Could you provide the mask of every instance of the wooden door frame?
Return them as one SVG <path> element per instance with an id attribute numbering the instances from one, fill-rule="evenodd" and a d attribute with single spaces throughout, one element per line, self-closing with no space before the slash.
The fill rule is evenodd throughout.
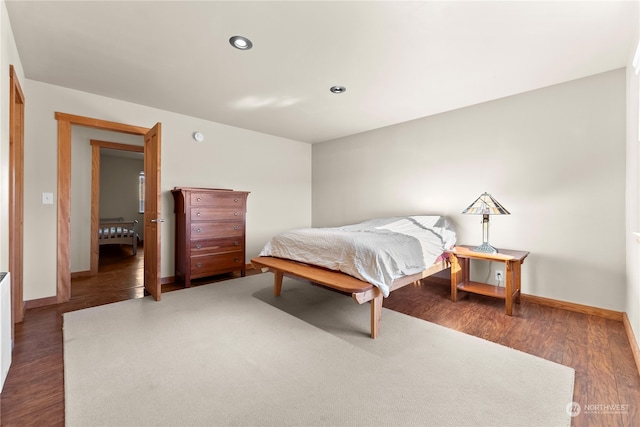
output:
<path id="1" fill-rule="evenodd" d="M 14 323 L 22 322 L 24 318 L 23 283 L 23 255 L 24 227 L 23 223 L 24 217 L 24 109 L 25 99 L 14 67 L 10 64 L 10 93 L 9 132 L 9 259 L 9 271 L 11 275 L 11 314 L 12 318 L 11 325 L 11 335 L 13 340 L 14 332 Z"/>
<path id="2" fill-rule="evenodd" d="M 136 135 L 146 135 L 150 129 L 142 127 L 63 113 L 55 111 L 55 118 L 58 123 L 58 146 L 57 221 L 57 269 L 56 276 L 57 282 L 56 299 L 57 303 L 70 301 L 71 291 L 70 246 L 71 196 L 71 133 L 72 125 Z"/>
<path id="3" fill-rule="evenodd" d="M 90 253 L 90 267 L 89 274 L 94 275 L 98 274 L 99 258 L 98 231 L 99 219 L 99 211 L 100 179 L 101 157 L 100 152 L 101 148 L 106 148 L 124 151 L 144 153 L 144 146 L 140 146 L 90 139 L 90 144 L 92 148 L 92 162 L 91 185 L 91 226 Z"/>

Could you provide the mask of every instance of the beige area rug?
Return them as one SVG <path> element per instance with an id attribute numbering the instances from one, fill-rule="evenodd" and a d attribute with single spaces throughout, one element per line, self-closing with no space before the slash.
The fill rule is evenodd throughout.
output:
<path id="1" fill-rule="evenodd" d="M 147 297 L 64 314 L 64 355 L 66 422 L 68 426 L 437 426 L 568 426 L 571 420 L 565 408 L 573 399 L 574 369 L 383 308 L 380 338 L 369 339 L 369 305 L 358 306 L 352 299 L 305 283 L 285 278 L 282 297 L 272 297 L 272 273 L 267 273 L 164 294 L 160 303 Z"/>

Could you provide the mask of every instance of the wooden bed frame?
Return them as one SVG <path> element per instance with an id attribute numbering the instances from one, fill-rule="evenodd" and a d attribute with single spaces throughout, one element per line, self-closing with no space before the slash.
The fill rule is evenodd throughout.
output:
<path id="1" fill-rule="evenodd" d="M 122 218 L 103 218 L 105 219 L 100 219 L 98 237 L 98 245 L 119 244 L 132 245 L 133 256 L 137 254 L 137 245 L 138 235 L 135 229 L 135 225 L 139 222 L 136 220 L 126 221 Z M 116 229 L 115 233 L 111 230 Z M 116 231 L 120 228 L 120 232 Z M 123 232 L 124 229 L 128 232 Z"/>
<path id="2" fill-rule="evenodd" d="M 360 304 L 371 302 L 371 314 L 370 318 L 371 328 L 371 338 L 375 339 L 379 335 L 383 298 L 382 292 L 374 285 L 343 273 L 303 263 L 280 258 L 259 256 L 250 260 L 255 269 L 271 270 L 274 274 L 274 296 L 281 296 L 283 275 L 305 279 L 342 293 L 351 294 L 354 300 Z M 450 267 L 449 259 L 444 257 L 422 272 L 412 275 L 399 278 L 394 281 L 391 287 L 390 292 L 418 281 Z"/>

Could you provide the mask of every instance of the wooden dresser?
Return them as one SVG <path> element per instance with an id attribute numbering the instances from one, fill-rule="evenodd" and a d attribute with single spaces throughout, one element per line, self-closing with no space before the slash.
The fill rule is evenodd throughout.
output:
<path id="1" fill-rule="evenodd" d="M 246 203 L 249 192 L 201 188 L 176 187 L 172 192 L 174 198 L 176 219 L 175 230 L 175 282 L 182 282 L 189 288 L 192 279 L 199 278 L 236 271 L 240 271 L 242 276 L 246 274 L 245 251 L 245 225 Z"/>

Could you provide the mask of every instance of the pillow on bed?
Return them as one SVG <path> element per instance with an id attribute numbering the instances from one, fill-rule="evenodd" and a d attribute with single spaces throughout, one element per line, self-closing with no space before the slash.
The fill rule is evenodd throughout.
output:
<path id="1" fill-rule="evenodd" d="M 426 229 L 440 237 L 442 241 L 443 249 L 450 249 L 456 244 L 456 234 L 451 224 L 442 216 L 433 216 L 412 216 L 401 218 L 394 222 L 377 227 L 379 229 L 385 229 L 393 232 L 415 236 L 422 234 Z"/>
<path id="2" fill-rule="evenodd" d="M 456 244 L 457 236 L 454 227 L 444 216 L 412 216 L 412 218 L 422 225 L 437 232 L 443 239 L 445 249 L 450 249 Z"/>

